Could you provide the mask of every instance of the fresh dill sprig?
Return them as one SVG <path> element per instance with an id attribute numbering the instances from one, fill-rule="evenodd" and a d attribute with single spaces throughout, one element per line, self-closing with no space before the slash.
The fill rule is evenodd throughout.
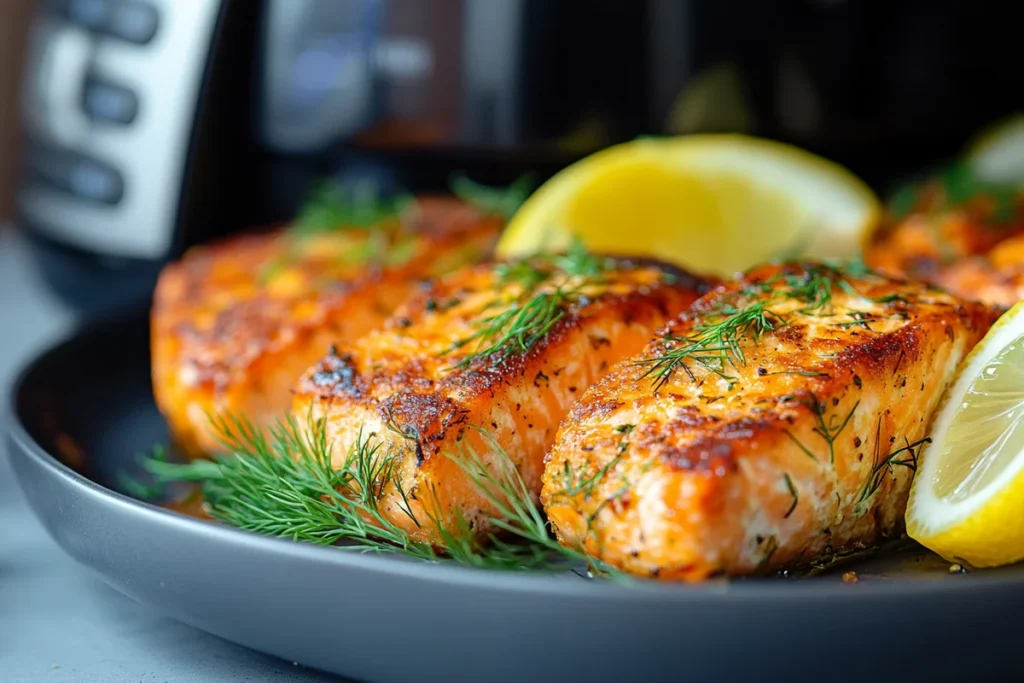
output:
<path id="1" fill-rule="evenodd" d="M 409 195 L 402 194 L 392 197 L 384 197 L 374 183 L 344 185 L 328 180 L 314 189 L 310 197 L 303 205 L 292 226 L 292 232 L 302 235 L 345 229 L 368 229 L 399 218 L 413 200 Z"/>
<path id="2" fill-rule="evenodd" d="M 488 186 L 477 183 L 464 174 L 457 174 L 451 178 L 449 184 L 453 194 L 476 207 L 488 215 L 497 215 L 510 219 L 530 195 L 536 185 L 534 174 L 524 174 L 518 178 L 506 188 Z"/>
<path id="3" fill-rule="evenodd" d="M 811 431 L 820 437 L 828 449 L 828 460 L 833 465 L 835 461 L 835 443 L 839 437 L 850 423 L 860 404 L 860 400 L 856 401 L 844 418 L 839 414 L 832 414 L 826 419 L 826 404 L 820 400 L 812 393 L 808 399 L 801 402 L 815 414 L 817 424 Z M 812 459 L 818 462 L 818 456 L 805 444 L 798 439 L 790 430 L 786 429 L 784 432 L 787 436 L 798 448 Z"/>
<path id="4" fill-rule="evenodd" d="M 471 352 L 455 363 L 454 367 L 468 367 L 480 358 L 486 358 L 493 363 L 500 363 L 515 355 L 526 353 L 544 338 L 558 322 L 564 318 L 570 306 L 579 300 L 585 287 L 598 283 L 611 264 L 610 259 L 592 254 L 578 241 L 563 255 L 542 255 L 506 263 L 496 264 L 495 271 L 502 285 L 517 285 L 518 289 L 511 300 L 496 301 L 491 306 L 499 306 L 503 309 L 490 315 L 482 315 L 475 323 L 475 331 L 450 345 L 448 353 L 470 346 L 474 347 Z"/>
<path id="5" fill-rule="evenodd" d="M 856 263 L 846 266 L 824 262 L 808 268 L 802 273 L 783 273 L 740 290 L 716 308 L 705 313 L 702 320 L 694 325 L 692 334 L 684 336 L 669 336 L 663 339 L 663 351 L 655 357 L 638 361 L 638 365 L 647 367 L 643 377 L 653 377 L 652 389 L 657 393 L 680 369 L 696 382 L 692 365 L 700 366 L 726 381 L 731 391 L 736 379 L 729 369 L 737 369 L 746 363 L 743 346 L 745 342 L 758 340 L 765 334 L 789 323 L 783 316 L 773 311 L 773 306 L 784 300 L 794 300 L 803 304 L 794 314 L 824 316 L 834 314 L 833 287 L 837 286 L 848 292 L 861 296 L 845 278 L 850 277 L 868 277 L 874 273 Z M 737 307 L 737 301 L 754 299 L 745 305 Z"/>
<path id="6" fill-rule="evenodd" d="M 142 500 L 155 500 L 163 496 L 166 492 L 166 485 L 158 481 L 142 481 L 136 477 L 129 476 L 122 472 L 118 472 L 118 483 L 122 491 L 132 497 Z M 149 452 L 137 454 L 136 459 L 140 461 L 148 461 L 164 463 L 169 461 L 168 449 L 162 444 L 156 444 Z"/>
<path id="7" fill-rule="evenodd" d="M 829 462 L 834 464 L 835 458 L 835 442 L 851 421 L 860 404 L 859 398 L 844 418 L 840 420 L 838 415 L 834 414 L 826 421 L 825 416 L 825 405 L 814 397 L 815 406 L 813 409 L 817 418 L 818 424 L 812 431 L 820 436 L 826 443 L 829 453 Z"/>
<path id="8" fill-rule="evenodd" d="M 1021 201 L 1021 188 L 1015 183 L 992 182 L 979 177 L 966 161 L 958 161 L 948 165 L 932 177 L 905 185 L 894 192 L 888 202 L 888 209 L 893 220 L 901 220 L 920 210 L 940 212 L 974 204 L 986 208 L 994 227 L 1003 227 L 1013 219 Z"/>
<path id="9" fill-rule="evenodd" d="M 562 489 L 559 493 L 560 496 L 573 497 L 581 494 L 587 499 L 594 493 L 597 486 L 620 462 L 628 447 L 628 436 L 636 426 L 629 424 L 619 425 L 616 430 L 622 437 L 616 455 L 590 475 L 581 477 L 572 468 L 568 460 L 564 461 L 564 466 L 561 476 Z"/>
<path id="10" fill-rule="evenodd" d="M 865 503 L 879 490 L 887 473 L 892 473 L 896 466 L 908 468 L 911 472 L 916 472 L 920 447 L 933 441 L 930 437 L 923 438 L 912 443 L 904 436 L 904 445 L 888 453 L 883 452 L 881 442 L 881 417 L 879 417 L 876 429 L 872 469 L 862 489 L 858 499 L 858 503 Z"/>
<path id="11" fill-rule="evenodd" d="M 188 481 L 202 483 L 202 495 L 209 514 L 216 519 L 251 532 L 328 545 L 346 541 L 345 548 L 388 553 L 397 550 L 424 560 L 438 557 L 431 545 L 412 541 L 406 531 L 386 518 L 377 507 L 377 496 L 383 486 L 395 481 L 395 462 L 370 435 L 360 434 L 339 467 L 333 466 L 323 422 L 313 423 L 311 433 L 303 434 L 294 418 L 283 420 L 267 434 L 243 418 L 220 416 L 212 418 L 215 431 L 228 453 L 183 464 L 142 460 L 143 466 L 161 482 Z M 414 521 L 409 510 L 402 511 Z"/>
<path id="12" fill-rule="evenodd" d="M 475 350 L 458 361 L 455 367 L 468 367 L 478 358 L 486 357 L 493 363 L 499 363 L 514 355 L 525 353 L 535 346 L 566 314 L 566 309 L 573 299 L 576 289 L 560 286 L 550 292 L 539 293 L 522 302 L 513 303 L 500 313 L 482 318 L 478 330 L 452 344 L 448 351 L 454 351 L 471 344 L 476 344 Z"/>
<path id="13" fill-rule="evenodd" d="M 393 267 L 404 265 L 417 255 L 420 243 L 417 236 L 406 230 L 401 218 L 415 201 L 410 195 L 399 195 L 388 198 L 381 196 L 375 184 L 342 185 L 333 181 L 323 181 L 313 190 L 288 231 L 288 235 L 299 240 L 327 232 L 346 231 L 355 237 L 351 246 L 337 256 L 340 265 L 371 265 Z M 300 244 L 293 239 L 286 246 L 286 252 L 263 264 L 258 274 L 259 281 L 265 285 L 287 269 L 291 263 L 302 260 Z"/>
<path id="14" fill-rule="evenodd" d="M 447 519 L 415 514 L 398 469 L 399 462 L 372 433 L 360 433 L 340 464 L 332 463 L 332 450 L 323 420 L 312 420 L 305 431 L 289 416 L 267 433 L 242 418 L 227 415 L 212 418 L 214 429 L 228 452 L 210 459 L 177 464 L 160 458 L 140 458 L 141 465 L 161 483 L 192 482 L 199 484 L 206 510 L 215 519 L 248 531 L 362 552 L 397 553 L 425 561 L 449 560 L 484 569 L 515 570 L 562 570 L 585 563 L 596 576 L 625 577 L 579 550 L 562 546 L 551 536 L 545 516 L 523 481 L 511 459 L 487 431 L 474 427 L 483 435 L 488 451 L 487 457 L 467 447 L 457 454 L 447 454 L 468 476 L 476 489 L 499 513 L 487 521 L 498 531 L 480 536 L 459 513 Z M 443 542 L 439 547 L 412 539 L 406 527 L 395 523 L 379 507 L 379 497 L 386 488 L 398 493 L 400 514 L 415 528 L 434 526 Z M 424 493 L 437 501 L 437 490 Z"/>
<path id="15" fill-rule="evenodd" d="M 694 363 L 712 372 L 728 382 L 731 389 L 735 379 L 728 371 L 729 366 L 735 368 L 745 363 L 745 357 L 741 344 L 744 339 L 756 339 L 785 321 L 769 310 L 767 302 L 761 301 L 741 309 L 726 305 L 712 318 L 713 322 L 700 323 L 695 327 L 694 334 L 684 337 L 670 337 L 664 341 L 673 345 L 665 352 L 653 358 L 640 360 L 637 364 L 649 366 L 643 376 L 654 377 L 653 387 L 656 391 L 666 384 L 678 369 L 682 369 L 694 381 L 695 377 L 689 363 Z"/>
<path id="16" fill-rule="evenodd" d="M 799 500 L 798 492 L 792 479 L 787 472 L 784 476 L 784 482 L 788 492 L 791 497 L 792 501 L 784 516 L 784 519 L 790 517 L 797 507 Z"/>

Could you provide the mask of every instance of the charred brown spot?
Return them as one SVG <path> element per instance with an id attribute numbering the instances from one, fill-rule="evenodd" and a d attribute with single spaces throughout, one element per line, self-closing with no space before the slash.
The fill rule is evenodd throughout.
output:
<path id="1" fill-rule="evenodd" d="M 333 392 L 342 392 L 354 395 L 360 394 L 355 384 L 357 372 L 351 355 L 338 356 L 336 349 L 332 347 L 331 353 L 321 361 L 319 368 L 312 376 L 312 383 L 319 389 L 329 389 Z"/>
<path id="2" fill-rule="evenodd" d="M 682 471 L 700 471 L 718 474 L 723 474 L 736 469 L 736 464 L 733 460 L 734 449 L 732 443 L 713 437 L 705 437 L 686 445 L 680 446 L 662 446 L 661 457 L 669 466 Z"/>
<path id="3" fill-rule="evenodd" d="M 440 443 L 444 442 L 454 428 L 464 425 L 468 419 L 468 411 L 447 397 L 435 394 L 398 393 L 380 402 L 378 411 L 384 421 L 392 430 L 406 439 L 415 442 L 415 452 L 417 467 L 429 459 Z"/>
<path id="4" fill-rule="evenodd" d="M 720 421 L 720 417 L 713 415 L 709 415 L 700 410 L 698 406 L 692 405 L 682 405 L 678 406 L 674 414 L 674 424 L 685 428 L 690 429 L 716 423 Z"/>

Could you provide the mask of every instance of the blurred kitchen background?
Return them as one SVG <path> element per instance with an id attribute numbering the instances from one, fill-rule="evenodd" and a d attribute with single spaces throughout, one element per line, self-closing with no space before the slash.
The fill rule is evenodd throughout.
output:
<path id="1" fill-rule="evenodd" d="M 734 131 L 785 140 L 841 162 L 881 191 L 956 154 L 975 132 L 1010 113 L 1024 109 L 1024 73 L 1019 68 L 1019 26 L 1013 6 L 946 0 L 774 0 L 136 0 L 22 0 L 0 3 L 0 72 L 4 102 L 0 124 L 0 220 L 17 224 L 31 259 L 53 292 L 79 311 L 113 307 L 147 297 L 159 266 L 191 245 L 252 226 L 284 221 L 295 214 L 315 180 L 328 176 L 391 190 L 443 190 L 456 169 L 486 183 L 505 183 L 530 170 L 540 179 L 595 149 L 642 135 Z"/>
<path id="2" fill-rule="evenodd" d="M 32 1 L 0 2 L 0 101 L 5 103 L 0 109 L 0 227 L 8 224 L 13 216 L 15 184 L 20 147 L 18 109 L 14 105 L 18 100 L 18 91 L 29 22 L 34 10 Z"/>

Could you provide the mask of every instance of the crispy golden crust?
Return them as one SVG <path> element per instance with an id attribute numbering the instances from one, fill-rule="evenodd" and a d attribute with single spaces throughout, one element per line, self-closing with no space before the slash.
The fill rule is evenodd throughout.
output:
<path id="1" fill-rule="evenodd" d="M 444 199 L 420 198 L 416 213 L 403 225 L 386 226 L 385 230 L 350 229 L 304 235 L 285 230 L 237 237 L 218 244 L 196 248 L 163 270 L 155 292 L 152 314 L 153 382 L 157 404 L 168 420 L 174 438 L 193 456 L 216 449 L 217 443 L 209 431 L 208 414 L 227 411 L 246 416 L 260 425 L 280 417 L 290 407 L 290 389 L 299 375 L 325 353 L 332 343 L 348 341 L 379 325 L 423 278 L 446 272 L 488 254 L 501 224 L 499 220 L 485 217 L 463 203 Z M 388 243 L 375 242 L 386 232 Z"/>
<path id="2" fill-rule="evenodd" d="M 496 513 L 450 457 L 472 449 L 486 457 L 495 450 L 475 427 L 485 429 L 514 461 L 528 488 L 539 493 L 542 460 L 559 421 L 577 397 L 615 361 L 641 348 L 654 330 L 695 300 L 704 284 L 681 273 L 670 283 L 663 268 L 622 262 L 595 282 L 557 277 L 582 289 L 559 309 L 563 314 L 529 350 L 504 357 L 483 355 L 462 364 L 476 349 L 476 342 L 458 346 L 477 331 L 482 320 L 526 300 L 521 284 L 503 279 L 496 264 L 480 264 L 451 274 L 409 299 L 380 329 L 335 350 L 304 375 L 295 392 L 294 413 L 299 420 L 324 418 L 335 461 L 340 462 L 360 433 L 378 442 L 397 460 L 397 478 L 409 496 L 411 511 L 423 526 L 417 526 L 403 510 L 404 503 L 394 485 L 380 492 L 381 511 L 419 540 L 440 543 L 436 527 L 423 521 L 433 518 L 447 523 L 460 516 L 479 532 L 487 531 L 487 519 Z M 536 295 L 552 292 L 555 281 L 535 291 Z"/>
<path id="3" fill-rule="evenodd" d="M 806 281 L 804 266 L 764 267 L 707 295 L 665 329 L 641 353 L 620 363 L 584 394 L 561 425 L 546 462 L 542 500 L 559 539 L 630 573 L 667 579 L 696 580 L 717 574 L 742 575 L 800 564 L 831 553 L 870 545 L 901 528 L 916 449 L 899 450 L 924 438 L 927 421 L 957 365 L 998 316 L 996 310 L 917 285 L 864 275 L 846 279 L 863 297 L 833 284 L 828 306 L 816 307 L 786 294 L 788 283 Z M 772 325 L 755 343 L 749 333 L 740 340 L 742 358 L 719 367 L 705 355 L 706 365 L 691 359 L 658 385 L 650 363 L 702 333 L 700 326 L 722 322 L 723 304 L 742 309 L 765 302 Z"/>

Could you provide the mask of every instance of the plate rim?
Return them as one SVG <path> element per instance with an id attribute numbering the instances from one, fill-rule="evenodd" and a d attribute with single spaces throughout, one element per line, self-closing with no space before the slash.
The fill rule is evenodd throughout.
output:
<path id="1" fill-rule="evenodd" d="M 1024 577 L 979 569 L 951 578 L 917 579 L 901 576 L 848 584 L 811 578 L 752 577 L 736 579 L 714 579 L 697 584 L 639 579 L 626 583 L 604 580 L 573 579 L 540 571 L 479 569 L 445 561 L 434 563 L 400 555 L 350 551 L 251 532 L 216 521 L 203 520 L 123 494 L 96 482 L 68 466 L 32 438 L 20 415 L 21 398 L 34 376 L 51 357 L 86 343 L 90 337 L 107 335 L 118 326 L 141 322 L 137 319 L 148 316 L 149 306 L 88 321 L 69 330 L 24 362 L 8 388 L 6 412 L 9 457 L 24 457 L 88 498 L 94 505 L 120 509 L 120 513 L 143 517 L 146 522 L 157 527 L 168 526 L 187 534 L 202 534 L 227 546 L 245 546 L 263 553 L 284 554 L 301 561 L 332 565 L 341 570 L 365 571 L 431 583 L 461 584 L 478 589 L 510 591 L 534 595 L 554 592 L 565 598 L 662 602 L 669 601 L 683 605 L 710 600 L 733 601 L 790 602 L 794 597 L 812 600 L 853 600 L 869 598 L 927 598 L 931 596 L 969 595 L 977 592 L 1024 587 Z M 13 470 L 20 489 L 25 493 L 17 468 Z M 41 517 L 32 501 L 27 501 L 37 518 Z"/>

